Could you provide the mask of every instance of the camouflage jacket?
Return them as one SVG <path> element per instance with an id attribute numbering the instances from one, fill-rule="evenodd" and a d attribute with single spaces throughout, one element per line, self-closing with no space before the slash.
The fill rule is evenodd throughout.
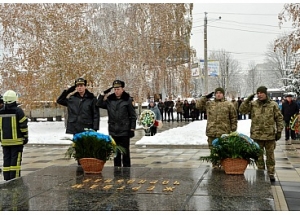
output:
<path id="1" fill-rule="evenodd" d="M 196 107 L 197 109 L 201 109 L 206 108 L 207 116 L 206 135 L 209 137 L 219 137 L 223 134 L 228 134 L 237 130 L 237 112 L 235 108 L 231 102 L 230 101 L 220 100 L 221 101 L 217 100 L 212 101 L 207 99 L 206 97 L 202 97 L 198 102 L 197 100 Z"/>
<path id="2" fill-rule="evenodd" d="M 284 126 L 283 119 L 281 112 L 277 103 L 269 99 L 264 103 L 258 100 L 250 101 L 246 99 L 239 107 L 239 111 L 243 114 L 251 113 L 251 124 L 250 133 L 250 137 L 255 140 L 274 140 L 277 132 L 281 132 Z"/>
<path id="3" fill-rule="evenodd" d="M 235 100 L 231 100 L 232 103 L 236 109 L 237 112 L 238 110 L 238 102 Z"/>

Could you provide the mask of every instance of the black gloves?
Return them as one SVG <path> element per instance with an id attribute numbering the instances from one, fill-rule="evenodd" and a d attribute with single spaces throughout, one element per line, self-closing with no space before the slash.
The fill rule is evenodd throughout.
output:
<path id="1" fill-rule="evenodd" d="M 133 130 L 130 130 L 129 133 L 129 137 L 131 138 L 135 136 L 135 134 Z"/>
<path id="2" fill-rule="evenodd" d="M 25 137 L 23 139 L 23 145 L 27 144 L 28 143 L 28 139 L 29 138 Z"/>
<path id="3" fill-rule="evenodd" d="M 281 137 L 281 132 L 277 132 L 275 136 L 275 141 L 278 141 Z"/>
<path id="4" fill-rule="evenodd" d="M 212 92 L 208 94 L 205 96 L 207 99 L 213 98 L 212 97 L 214 93 L 215 92 Z"/>
<path id="5" fill-rule="evenodd" d="M 67 91 L 67 95 L 68 94 L 75 91 L 76 87 L 74 84 L 73 86 L 72 86 L 68 89 L 67 89 L 66 93 Z"/>
<path id="6" fill-rule="evenodd" d="M 112 87 L 108 88 L 107 90 L 103 91 L 104 94 L 108 94 L 111 90 L 112 89 L 114 88 Z"/>
<path id="7" fill-rule="evenodd" d="M 248 101 L 252 101 L 253 100 L 255 95 L 257 94 L 255 93 L 251 95 L 247 98 Z"/>

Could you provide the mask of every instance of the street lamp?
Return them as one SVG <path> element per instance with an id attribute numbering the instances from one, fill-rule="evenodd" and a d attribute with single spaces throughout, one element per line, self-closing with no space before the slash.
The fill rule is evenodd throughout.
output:
<path id="1" fill-rule="evenodd" d="M 207 13 L 208 12 L 204 12 L 205 16 L 204 21 L 204 69 L 205 85 L 205 93 L 208 93 L 208 77 L 207 60 L 207 15 L 206 17 Z"/>
<path id="2" fill-rule="evenodd" d="M 207 55 L 207 12 L 204 12 L 205 16 L 204 21 L 204 71 L 205 75 L 204 73 L 205 81 L 205 92 L 208 93 L 208 67 L 207 60 L 208 62 Z M 220 21 L 221 17 L 221 15 L 219 18 Z"/>

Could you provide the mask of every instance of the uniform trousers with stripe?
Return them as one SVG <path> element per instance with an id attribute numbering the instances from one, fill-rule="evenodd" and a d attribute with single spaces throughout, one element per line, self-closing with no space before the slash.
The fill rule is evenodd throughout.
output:
<path id="1" fill-rule="evenodd" d="M 16 178 L 21 176 L 21 167 L 22 155 L 24 146 L 22 145 L 17 145 L 15 146 L 2 146 L 3 152 L 3 176 L 6 181 Z"/>

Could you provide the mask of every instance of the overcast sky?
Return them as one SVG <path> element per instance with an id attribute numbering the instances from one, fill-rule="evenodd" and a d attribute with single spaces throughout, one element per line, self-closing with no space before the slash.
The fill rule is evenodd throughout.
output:
<path id="1" fill-rule="evenodd" d="M 197 56 L 203 59 L 204 57 L 204 12 L 207 12 L 207 18 L 208 22 L 207 31 L 207 38 L 208 58 L 211 51 L 221 50 L 222 49 L 232 54 L 235 59 L 241 62 L 242 69 L 247 69 L 249 61 L 255 61 L 255 63 L 263 63 L 264 58 L 264 54 L 267 50 L 268 43 L 271 42 L 284 32 L 292 29 L 290 23 L 286 23 L 282 26 L 285 28 L 280 29 L 278 23 L 278 15 L 283 9 L 284 3 L 227 3 L 223 4 L 219 3 L 194 3 L 193 16 L 193 24 L 191 40 L 191 45 L 197 50 Z"/>

